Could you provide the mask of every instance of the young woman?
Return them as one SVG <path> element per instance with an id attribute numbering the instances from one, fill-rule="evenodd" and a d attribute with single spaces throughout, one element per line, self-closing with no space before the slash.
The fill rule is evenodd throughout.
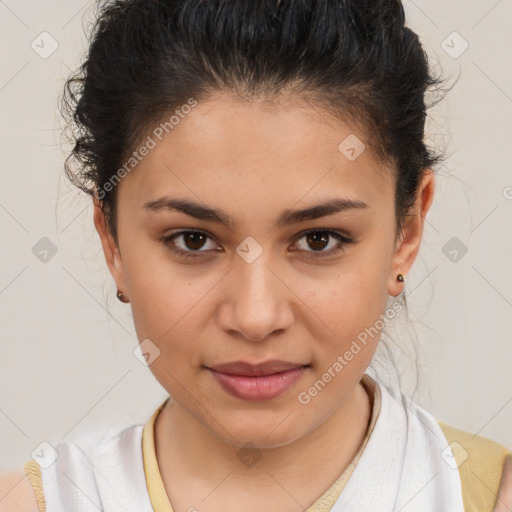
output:
<path id="1" fill-rule="evenodd" d="M 15 492 L 21 510 L 58 511 L 256 512 L 331 511 L 475 512 L 511 510 L 511 453 L 502 445 L 444 424 L 367 370 L 383 329 L 402 308 L 407 276 L 419 251 L 425 217 L 433 200 L 435 153 L 424 144 L 425 94 L 436 83 L 416 34 L 404 25 L 404 11 L 399 0 L 230 0 L 121 0 L 103 5 L 81 74 L 67 83 L 67 105 L 76 125 L 76 144 L 67 166 L 69 178 L 93 197 L 95 225 L 121 302 L 130 303 L 143 359 L 169 396 L 144 425 L 135 425 L 90 446 L 61 441 L 43 463 L 29 462 L 24 466 L 32 488 L 22 485 Z"/>

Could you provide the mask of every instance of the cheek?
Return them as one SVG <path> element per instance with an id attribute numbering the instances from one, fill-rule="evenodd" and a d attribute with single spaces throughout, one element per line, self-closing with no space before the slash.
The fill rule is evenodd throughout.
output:
<path id="1" fill-rule="evenodd" d="M 130 276 L 131 304 L 133 319 L 138 339 L 142 342 L 148 338 L 158 349 L 158 356 L 151 363 L 149 369 L 162 387 L 178 399 L 187 400 L 187 393 L 191 393 L 195 396 L 200 396 L 201 390 L 197 389 L 190 371 L 203 364 L 202 358 L 201 335 L 205 327 L 205 323 L 210 317 L 204 310 L 204 295 L 214 284 L 214 279 L 195 280 L 182 272 L 176 271 L 177 267 L 161 260 L 158 265 L 146 264 L 142 265 L 137 261 L 132 261 L 128 267 Z M 186 383 L 187 392 L 182 398 L 182 386 Z"/>
<path id="2" fill-rule="evenodd" d="M 205 297 L 210 289 L 215 285 L 216 279 L 206 278 L 202 280 L 188 278 L 182 274 L 174 272 L 170 269 L 166 272 L 163 267 L 153 272 L 150 270 L 137 274 L 136 279 L 131 282 L 130 287 L 133 296 L 132 309 L 134 321 L 139 337 L 153 338 L 162 344 L 169 344 L 173 338 L 185 339 L 193 342 L 209 317 L 204 311 L 205 303 Z"/>
<path id="3" fill-rule="evenodd" d="M 196 388 L 195 377 L 198 368 L 205 364 L 204 358 L 205 350 L 212 359 L 218 359 L 210 346 L 204 347 L 205 332 L 210 331 L 216 303 L 211 300 L 225 270 L 212 271 L 205 266 L 203 271 L 199 266 L 178 264 L 166 256 L 165 252 L 153 247 L 152 254 L 140 255 L 145 251 L 136 251 L 126 258 L 125 272 L 131 295 L 131 304 L 133 319 L 138 339 L 142 341 L 148 339 L 160 350 L 159 355 L 150 366 L 150 370 L 163 387 L 176 397 L 181 396 L 180 383 L 185 383 L 188 391 Z M 200 389 L 195 390 L 200 393 Z"/>
<path id="4" fill-rule="evenodd" d="M 301 296 L 311 312 L 308 317 L 312 320 L 310 338 L 315 345 L 314 350 L 318 373 L 322 373 L 332 366 L 339 356 L 344 356 L 343 373 L 351 380 L 364 372 L 375 351 L 382 327 L 381 315 L 384 313 L 388 297 L 387 290 L 388 261 L 384 258 L 374 258 L 371 251 L 359 253 L 341 269 L 321 278 L 314 276 L 308 281 L 302 280 Z M 338 378 L 338 386 L 343 383 Z"/>
<path id="5" fill-rule="evenodd" d="M 173 333 L 182 329 L 184 325 L 190 324 L 191 313 L 204 296 L 206 291 L 214 285 L 214 276 L 204 276 L 200 278 L 192 271 L 192 266 L 188 267 L 172 263 L 165 251 L 152 242 L 152 246 L 148 250 L 138 249 L 132 251 L 128 249 L 123 258 L 123 262 L 125 278 L 130 294 L 131 305 L 135 326 L 140 339 L 150 338 L 163 341 Z"/>
<path id="6" fill-rule="evenodd" d="M 376 261 L 359 254 L 344 264 L 342 269 L 337 269 L 330 274 L 326 272 L 321 276 L 317 275 L 301 282 L 300 294 L 304 301 L 332 331 L 344 339 L 374 322 L 384 310 L 388 296 L 387 291 L 388 275 L 389 271 L 388 264 L 383 258 Z"/>

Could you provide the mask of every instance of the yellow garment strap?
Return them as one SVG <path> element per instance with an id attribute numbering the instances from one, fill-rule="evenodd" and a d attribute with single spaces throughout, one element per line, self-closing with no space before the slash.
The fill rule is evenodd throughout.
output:
<path id="1" fill-rule="evenodd" d="M 34 491 L 39 512 L 46 512 L 46 504 L 43 490 L 41 473 L 40 468 L 37 462 L 31 459 L 23 465 L 24 471 L 32 485 Z"/>
<path id="2" fill-rule="evenodd" d="M 464 508 L 465 512 L 492 512 L 496 503 L 496 499 L 501 480 L 505 458 L 512 453 L 504 446 L 497 442 L 453 427 L 439 421 L 438 422 L 452 449 L 459 472 L 461 480 Z"/>

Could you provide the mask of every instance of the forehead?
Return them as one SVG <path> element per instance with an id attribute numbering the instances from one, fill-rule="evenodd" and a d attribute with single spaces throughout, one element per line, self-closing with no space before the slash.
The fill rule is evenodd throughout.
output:
<path id="1" fill-rule="evenodd" d="M 217 95 L 207 101 L 201 102 L 166 125 L 167 129 L 150 131 L 151 148 L 132 171 L 121 181 L 119 194 L 129 198 L 129 205 L 139 205 L 167 194 L 199 200 L 228 209 L 249 205 L 262 214 L 278 206 L 288 206 L 341 195 L 379 206 L 388 205 L 393 198 L 394 173 L 379 160 L 370 148 L 367 134 L 324 110 L 299 99 L 292 98 L 278 103 L 249 102 L 229 95 Z M 168 121 L 172 113 L 161 122 Z"/>

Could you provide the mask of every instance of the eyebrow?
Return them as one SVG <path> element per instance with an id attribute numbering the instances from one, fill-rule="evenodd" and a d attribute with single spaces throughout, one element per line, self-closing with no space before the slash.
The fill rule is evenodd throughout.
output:
<path id="1" fill-rule="evenodd" d="M 219 209 L 210 208 L 201 204 L 188 200 L 175 198 L 163 197 L 156 200 L 150 201 L 143 204 L 143 209 L 153 212 L 166 211 L 177 211 L 185 214 L 200 220 L 209 221 L 221 224 L 231 229 L 234 224 L 229 214 Z M 292 210 L 291 209 L 285 210 L 277 220 L 277 226 L 283 227 L 341 212 L 354 209 L 365 209 L 369 206 L 363 201 L 346 198 L 339 198 L 324 201 L 316 205 L 304 209 Z"/>

